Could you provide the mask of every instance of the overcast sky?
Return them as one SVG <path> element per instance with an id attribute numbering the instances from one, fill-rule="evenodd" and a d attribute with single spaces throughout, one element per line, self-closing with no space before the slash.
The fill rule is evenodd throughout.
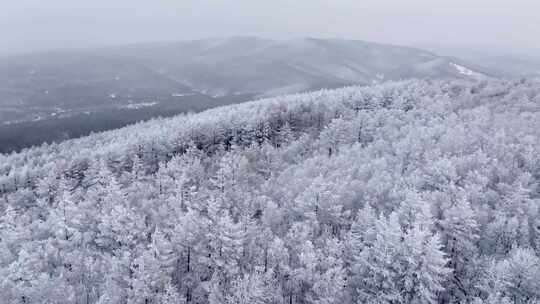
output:
<path id="1" fill-rule="evenodd" d="M 498 50 L 513 50 L 531 54 L 540 49 L 540 1 L 536 0 L 0 0 L 0 54 L 10 54 L 48 49 L 80 47 L 155 41 L 190 39 L 236 35 L 257 35 L 272 38 L 289 38 L 307 36 L 349 38 L 422 47 L 441 52 L 466 48 Z"/>

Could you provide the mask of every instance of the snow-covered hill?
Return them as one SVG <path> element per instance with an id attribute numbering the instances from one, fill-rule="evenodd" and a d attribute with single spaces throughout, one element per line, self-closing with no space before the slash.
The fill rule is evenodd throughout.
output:
<path id="1" fill-rule="evenodd" d="M 89 50 L 62 51 L 0 58 L 0 152 L 9 152 L 33 145 L 83 136 L 93 132 L 116 128 L 158 116 L 170 116 L 189 111 L 199 111 L 218 105 L 242 102 L 258 97 L 268 97 L 325 88 L 334 88 L 349 85 L 369 85 L 386 81 L 414 78 L 449 79 L 486 79 L 491 74 L 483 69 L 455 58 L 443 57 L 418 49 L 350 40 L 305 38 L 284 41 L 270 40 L 253 37 L 234 37 L 225 39 L 212 39 L 171 43 L 157 43 Z"/>
<path id="2" fill-rule="evenodd" d="M 456 59 L 442 57 L 420 49 L 351 40 L 306 38 L 283 41 L 278 41 L 249 37 L 236 37 L 225 39 L 212 39 L 162 45 L 133 46 L 127 53 L 125 49 L 118 49 L 119 54 L 131 54 L 135 57 L 153 59 L 154 63 L 162 62 L 161 71 L 197 90 L 217 94 L 250 93 L 268 96 L 285 93 L 291 93 L 324 87 L 333 87 L 351 84 L 370 84 L 388 80 L 394 80 L 410 78 L 486 78 L 488 73 L 482 69 Z M 462 67 L 471 73 L 463 73 L 463 69 L 457 67 Z"/>
<path id="3" fill-rule="evenodd" d="M 540 301 L 540 210 L 540 83 L 521 81 L 490 81 L 486 82 L 413 80 L 364 87 L 353 87 L 277 97 L 212 109 L 206 112 L 156 120 L 0 157 L 0 298 L 4 303 L 167 303 L 345 303 L 535 303 Z"/>
<path id="4" fill-rule="evenodd" d="M 235 37 L 223 39 L 211 39 L 170 43 L 144 44 L 102 49 L 64 51 L 9 57 L 0 60 L 0 81 L 1 104 L 10 105 L 24 104 L 43 107 L 55 103 L 70 107 L 74 105 L 85 106 L 106 103 L 111 95 L 138 98 L 142 96 L 149 98 L 179 93 L 188 94 L 193 91 L 215 96 L 242 94 L 253 94 L 261 96 L 272 96 L 321 88 L 330 88 L 354 84 L 367 85 L 383 81 L 413 78 L 486 78 L 490 73 L 481 68 L 454 58 L 444 57 L 419 49 L 351 40 L 306 38 L 282 41 L 250 37 Z"/>
<path id="5" fill-rule="evenodd" d="M 391 298 L 401 303 L 480 303 L 536 301 L 540 299 L 537 286 L 540 273 L 538 218 L 540 154 L 540 85 L 528 82 L 407 81 L 367 87 L 354 87 L 278 97 L 208 110 L 202 113 L 156 120 L 63 143 L 39 147 L 11 155 L 0 155 L 0 254 L 0 297 L 7 303 L 124 303 L 229 303 L 310 302 L 375 303 Z"/>

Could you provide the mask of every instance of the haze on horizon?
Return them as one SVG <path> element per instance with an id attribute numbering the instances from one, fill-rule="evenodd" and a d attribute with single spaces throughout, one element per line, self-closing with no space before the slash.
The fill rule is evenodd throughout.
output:
<path id="1" fill-rule="evenodd" d="M 540 22 L 536 22 L 540 3 L 534 0 L 441 0 L 437 1 L 425 0 L 402 1 L 398 0 L 278 0 L 268 1 L 226 0 L 102 0 L 86 1 L 60 0 L 28 0 L 8 1 L 4 0 L 0 12 L 0 56 L 54 49 L 93 47 L 145 42 L 182 40 L 239 35 L 253 35 L 271 38 L 290 38 L 307 36 L 345 38 L 404 45 L 425 48 L 441 53 L 463 52 L 506 53 L 517 53 L 532 56 L 540 49 Z"/>

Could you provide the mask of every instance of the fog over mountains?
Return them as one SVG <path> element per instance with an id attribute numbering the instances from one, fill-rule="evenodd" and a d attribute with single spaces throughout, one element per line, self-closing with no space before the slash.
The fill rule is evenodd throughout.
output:
<path id="1" fill-rule="evenodd" d="M 141 45 L 118 49 L 115 54 L 141 60 L 182 83 L 196 90 L 219 95 L 246 93 L 264 95 L 273 95 L 324 87 L 341 86 L 348 84 L 370 84 L 390 79 L 434 77 L 438 78 L 463 77 L 480 78 L 485 76 L 483 70 L 456 59 L 442 57 L 419 49 L 351 40 L 306 38 L 283 41 L 268 40 L 254 37 L 235 37 L 226 39 L 211 39 L 177 43 Z"/>
<path id="2" fill-rule="evenodd" d="M 455 78 L 480 80 L 496 76 L 499 74 L 455 58 L 441 56 L 419 49 L 351 40 L 306 38 L 281 41 L 250 37 L 234 37 L 179 42 L 143 44 L 87 50 L 68 50 L 7 57 L 0 59 L 0 134 L 1 152 L 8 152 L 44 142 L 81 136 L 91 132 L 110 129 L 158 116 L 169 116 L 188 111 L 198 111 L 215 106 L 246 101 L 255 98 L 356 84 L 365 85 L 391 80 L 414 78 L 450 79 Z M 35 129 L 44 130 L 36 135 Z"/>

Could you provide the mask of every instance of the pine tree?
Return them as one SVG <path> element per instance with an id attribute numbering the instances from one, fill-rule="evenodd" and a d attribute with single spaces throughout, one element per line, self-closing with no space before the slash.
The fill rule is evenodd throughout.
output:
<path id="1" fill-rule="evenodd" d="M 157 304 L 182 304 L 186 303 L 186 299 L 179 294 L 177 289 L 176 288 L 171 282 L 167 282 L 164 290 L 160 295 L 157 300 Z"/>
<path id="2" fill-rule="evenodd" d="M 320 133 L 320 140 L 323 148 L 327 153 L 328 156 L 332 156 L 333 154 L 337 153 L 340 148 L 353 143 L 356 141 L 355 135 L 353 131 L 354 128 L 351 122 L 346 120 L 342 118 L 337 118 L 332 120 L 330 124 Z"/>
<path id="3" fill-rule="evenodd" d="M 373 242 L 375 237 L 375 224 L 378 218 L 374 210 L 368 202 L 363 208 L 358 210 L 357 214 L 354 221 L 352 222 L 350 230 L 347 237 L 347 245 L 349 253 L 350 258 L 359 253 L 367 246 Z"/>
<path id="4" fill-rule="evenodd" d="M 98 225 L 99 231 L 97 242 L 102 246 L 113 249 L 125 247 L 126 248 L 134 248 L 144 240 L 148 232 L 144 219 L 134 209 L 125 207 L 121 202 L 113 203 L 111 202 L 113 206 L 110 211 L 102 216 L 102 222 Z"/>
<path id="5" fill-rule="evenodd" d="M 412 229 L 406 229 L 399 224 L 398 213 L 392 213 L 387 219 L 383 217 L 375 222 L 376 240 L 356 256 L 355 276 L 360 279 L 357 290 L 359 301 L 382 303 L 437 303 L 437 293 L 444 291 L 443 284 L 452 270 L 445 267 L 448 260 L 444 256 L 438 236 L 433 234 L 425 227 L 423 221 L 418 224 L 414 223 Z"/>
<path id="6" fill-rule="evenodd" d="M 322 176 L 318 176 L 305 190 L 302 194 L 297 197 L 295 206 L 298 210 L 299 216 L 314 216 L 319 224 L 318 230 L 322 233 L 324 228 L 328 228 L 332 234 L 336 235 L 340 232 L 340 227 L 344 224 L 345 214 L 343 206 L 340 202 L 339 198 L 333 188 L 333 185 L 326 181 Z"/>
<path id="7" fill-rule="evenodd" d="M 360 279 L 357 290 L 356 290 L 358 297 L 357 303 L 404 303 L 405 300 L 401 294 L 400 277 L 404 270 L 403 265 L 401 265 L 401 244 L 403 240 L 402 231 L 398 219 L 397 214 L 393 213 L 388 219 L 379 217 L 374 226 L 376 238 L 369 244 L 367 249 L 357 253 L 353 267 L 355 277 Z"/>
<path id="8" fill-rule="evenodd" d="M 506 298 L 513 303 L 533 303 L 540 300 L 540 259 L 532 249 L 520 248 L 516 248 L 512 250 L 507 258 L 493 263 L 487 272 L 486 281 L 486 287 L 490 295 L 498 295 Z"/>
<path id="9" fill-rule="evenodd" d="M 475 282 L 474 282 L 476 274 L 472 273 L 473 269 L 472 265 L 478 253 L 475 242 L 479 239 L 478 232 L 479 226 L 474 216 L 474 211 L 465 199 L 459 199 L 456 204 L 443 211 L 443 218 L 440 222 L 442 242 L 449 259 L 448 267 L 453 269 L 451 285 L 448 291 L 450 298 L 462 301 L 470 297 L 474 289 Z"/>
<path id="10" fill-rule="evenodd" d="M 220 304 L 227 303 L 227 296 L 225 293 L 223 285 L 226 283 L 225 278 L 221 276 L 221 272 L 217 269 L 212 275 L 209 285 L 208 304 Z"/>
<path id="11" fill-rule="evenodd" d="M 325 304 L 338 303 L 342 300 L 344 300 L 344 293 L 346 285 L 347 276 L 342 258 L 343 247 L 340 241 L 336 239 L 328 239 L 322 248 L 318 252 L 318 270 L 315 275 L 312 291 L 307 297 L 310 303 Z"/>
<path id="12" fill-rule="evenodd" d="M 125 304 L 128 296 L 127 292 L 131 287 L 131 281 L 133 277 L 133 272 L 131 268 L 132 260 L 130 253 L 124 252 L 118 256 L 110 256 L 107 260 L 109 264 L 108 270 L 105 276 L 105 280 L 101 284 L 101 295 L 97 303 Z"/>
<path id="13" fill-rule="evenodd" d="M 415 225 L 404 237 L 404 248 L 403 257 L 406 262 L 404 272 L 406 274 L 403 282 L 405 294 L 404 297 L 405 303 L 418 303 L 433 304 L 437 303 L 437 295 L 445 290 L 444 284 L 452 270 L 446 267 L 448 261 L 445 256 L 438 235 L 433 235 L 427 230 L 419 225 Z"/>
<path id="14" fill-rule="evenodd" d="M 213 266 L 223 272 L 226 277 L 232 277 L 239 273 L 239 269 L 240 260 L 242 257 L 244 232 L 242 231 L 241 226 L 233 221 L 227 213 L 222 212 L 220 216 L 212 221 L 212 227 L 208 234 L 209 243 L 211 250 L 211 259 Z"/>
<path id="15" fill-rule="evenodd" d="M 227 297 L 225 303 L 234 304 L 262 304 L 267 303 L 266 295 L 262 280 L 260 276 L 255 274 L 245 274 L 232 282 L 230 291 Z"/>
<path id="16" fill-rule="evenodd" d="M 128 293 L 128 304 L 142 304 L 159 303 L 160 295 L 167 292 L 165 290 L 170 280 L 170 268 L 168 263 L 161 260 L 162 256 L 157 248 L 153 245 L 143 251 L 141 256 L 134 260 L 132 267 L 133 276 L 131 279 L 131 288 Z"/>
<path id="17" fill-rule="evenodd" d="M 411 230 L 414 224 L 419 225 L 425 229 L 433 229 L 433 217 L 432 213 L 430 209 L 430 205 L 422 198 L 421 194 L 413 190 L 406 189 L 405 194 L 405 198 L 400 204 L 397 212 L 398 212 L 400 220 L 401 225 L 406 230 Z"/>
<path id="18" fill-rule="evenodd" d="M 278 145 L 278 147 L 284 147 L 294 141 L 294 133 L 289 123 L 287 121 L 280 129 L 277 137 L 278 137 L 277 141 Z"/>

